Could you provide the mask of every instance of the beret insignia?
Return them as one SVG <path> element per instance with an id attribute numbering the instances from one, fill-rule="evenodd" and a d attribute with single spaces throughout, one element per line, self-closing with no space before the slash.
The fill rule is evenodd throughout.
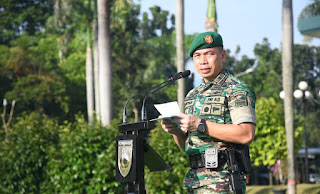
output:
<path id="1" fill-rule="evenodd" d="M 219 34 L 215 32 L 209 31 L 210 32 L 205 32 L 197 35 L 193 40 L 190 46 L 189 52 L 189 56 L 192 57 L 194 52 L 197 50 L 208 48 L 218 47 L 223 46 L 223 43 L 222 38 Z"/>
<path id="2" fill-rule="evenodd" d="M 213 41 L 213 39 L 211 35 L 206 35 L 205 37 L 205 41 L 209 44 L 211 44 Z"/>

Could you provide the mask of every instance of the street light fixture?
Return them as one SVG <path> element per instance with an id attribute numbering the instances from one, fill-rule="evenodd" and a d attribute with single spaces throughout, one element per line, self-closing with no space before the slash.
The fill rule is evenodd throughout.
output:
<path id="1" fill-rule="evenodd" d="M 307 82 L 303 81 L 301 81 L 298 85 L 299 89 L 295 90 L 293 94 L 293 96 L 297 99 L 302 100 L 302 114 L 305 119 L 306 115 L 307 105 L 307 100 L 312 100 L 313 98 L 312 94 L 308 91 L 307 92 L 308 86 Z M 305 153 L 305 183 L 308 183 L 309 181 L 309 170 L 308 151 L 307 139 L 306 126 L 306 122 L 305 120 L 303 130 Z M 284 99 L 285 94 L 284 91 L 281 91 L 280 94 L 280 98 L 283 99 Z M 320 93 L 319 91 L 319 95 L 320 97 Z"/>
<path id="2" fill-rule="evenodd" d="M 299 89 L 303 91 L 306 91 L 308 87 L 308 86 L 307 82 L 303 81 L 301 81 L 298 85 Z"/>
<path id="3" fill-rule="evenodd" d="M 307 92 L 308 86 L 307 82 L 303 81 L 301 81 L 298 85 L 298 86 L 300 90 L 295 90 L 296 95 L 295 97 L 300 100 L 301 98 L 302 102 L 302 114 L 304 118 L 306 117 L 307 99 L 311 99 L 312 97 L 311 93 L 308 90 Z M 303 134 L 304 138 L 305 156 L 305 183 L 309 183 L 309 170 L 308 151 L 307 139 L 306 126 L 306 121 L 304 121 Z"/>

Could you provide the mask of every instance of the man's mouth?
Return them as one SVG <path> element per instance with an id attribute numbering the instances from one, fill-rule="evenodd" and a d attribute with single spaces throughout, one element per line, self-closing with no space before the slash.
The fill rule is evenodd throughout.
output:
<path id="1" fill-rule="evenodd" d="M 203 75 L 204 74 L 210 73 L 211 69 L 209 68 L 201 68 L 200 71 Z"/>

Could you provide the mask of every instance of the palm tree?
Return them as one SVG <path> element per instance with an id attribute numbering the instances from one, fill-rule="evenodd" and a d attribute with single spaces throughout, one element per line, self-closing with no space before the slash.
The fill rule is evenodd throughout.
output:
<path id="1" fill-rule="evenodd" d="M 282 15 L 282 67 L 283 87 L 285 94 L 284 102 L 285 116 L 285 124 L 287 141 L 288 163 L 288 194 L 296 194 L 295 174 L 294 165 L 295 161 L 294 154 L 294 131 L 293 98 L 293 38 L 293 27 L 292 4 L 292 0 L 283 0 Z"/>
<path id="2" fill-rule="evenodd" d="M 109 125 L 111 124 L 112 116 L 112 75 L 111 51 L 110 23 L 110 0 L 99 0 L 97 5 L 98 9 L 98 42 L 99 64 L 99 73 L 100 103 L 101 121 L 103 126 Z"/>
<path id="3" fill-rule="evenodd" d="M 215 0 L 208 0 L 208 4 L 206 20 L 205 25 L 207 31 L 212 31 L 217 32 L 218 28 L 217 21 L 217 14 L 216 9 Z"/>
<path id="4" fill-rule="evenodd" d="M 94 67 L 94 83 L 95 109 L 95 113 L 96 119 L 100 121 L 100 102 L 99 75 L 99 64 L 98 45 L 98 31 L 97 12 L 97 2 L 98 1 L 94 0 L 93 16 L 93 41 L 93 49 Z"/>
<path id="5" fill-rule="evenodd" d="M 70 23 L 72 22 L 71 17 L 68 16 L 72 13 L 71 12 L 72 6 L 70 5 L 68 1 L 62 0 L 57 0 L 55 1 L 54 10 L 55 27 L 56 26 L 60 29 L 64 29 L 61 36 L 58 38 L 59 48 L 59 57 L 61 62 L 63 62 L 65 57 L 64 56 L 67 52 L 67 46 L 70 41 L 71 41 L 71 37 L 75 29 L 71 27 L 67 28 L 65 26 Z"/>
<path id="6" fill-rule="evenodd" d="M 91 28 L 92 18 L 91 1 L 87 0 L 78 1 L 56 0 L 55 5 L 55 17 L 56 25 L 61 29 L 63 29 L 61 37 L 59 39 L 60 46 L 59 51 L 60 60 L 63 62 L 64 60 L 64 56 L 67 52 L 67 46 L 69 42 L 70 42 L 75 31 L 79 30 L 79 25 L 86 24 L 82 27 L 85 27 L 87 32 L 87 40 L 86 63 L 86 82 L 87 104 L 88 120 L 91 125 L 93 122 L 94 98 L 94 91 L 93 68 L 92 60 L 91 37 Z"/>
<path id="7" fill-rule="evenodd" d="M 92 55 L 92 51 L 90 41 L 91 34 L 90 32 L 90 28 L 87 28 L 87 41 L 86 60 L 86 84 L 87 102 L 88 121 L 90 125 L 93 125 L 93 119 L 94 101 L 94 83 L 93 72 Z"/>

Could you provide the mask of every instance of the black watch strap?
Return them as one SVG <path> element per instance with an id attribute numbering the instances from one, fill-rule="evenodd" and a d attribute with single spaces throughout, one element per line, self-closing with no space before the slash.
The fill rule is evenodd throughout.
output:
<path id="1" fill-rule="evenodd" d="M 206 120 L 205 119 L 201 119 L 200 123 L 197 125 L 197 131 L 201 133 L 204 133 L 207 129 Z"/>

